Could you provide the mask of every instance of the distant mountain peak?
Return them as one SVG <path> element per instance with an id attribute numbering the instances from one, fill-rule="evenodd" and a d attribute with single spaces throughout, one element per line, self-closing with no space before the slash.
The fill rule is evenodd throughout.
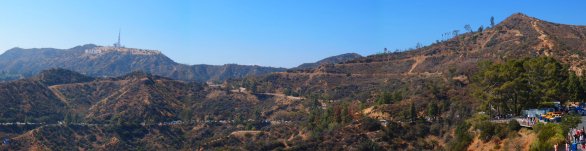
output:
<path id="1" fill-rule="evenodd" d="M 529 16 L 523 13 L 519 12 L 517 13 L 515 13 L 509 16 L 508 18 L 521 18 L 534 19 L 534 18 Z"/>
<path id="2" fill-rule="evenodd" d="M 338 55 L 326 58 L 318 61 L 314 63 L 305 63 L 293 69 L 306 69 L 315 68 L 321 65 L 326 64 L 332 64 L 341 63 L 359 58 L 364 57 L 356 53 L 346 53 L 344 54 Z"/>
<path id="3" fill-rule="evenodd" d="M 542 22 L 544 21 L 527 15 L 522 13 L 515 13 L 508 17 L 497 25 L 495 26 L 500 27 L 506 27 L 510 29 L 513 28 L 522 28 L 531 26 L 535 23 L 533 22 Z"/>
<path id="4" fill-rule="evenodd" d="M 152 74 L 139 70 L 140 71 L 134 71 L 127 74 L 121 77 L 128 78 L 137 78 L 152 77 Z"/>

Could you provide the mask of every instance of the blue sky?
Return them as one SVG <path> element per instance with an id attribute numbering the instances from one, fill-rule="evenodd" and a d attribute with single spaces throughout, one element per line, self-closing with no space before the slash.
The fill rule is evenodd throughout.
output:
<path id="1" fill-rule="evenodd" d="M 305 62 L 313 62 L 326 57 L 351 52 L 367 55 L 382 51 L 385 47 L 393 50 L 414 47 L 416 43 L 429 44 L 441 38 L 441 34 L 456 29 L 463 31 L 463 25 L 470 24 L 475 30 L 480 25 L 490 25 L 489 18 L 494 16 L 497 23 L 516 12 L 521 12 L 531 16 L 558 23 L 586 25 L 586 1 L 571 0 L 565 1 L 525 0 L 468 1 L 439 1 L 435 0 L 419 1 L 335 0 L 215 0 L 194 1 L 182 0 L 171 1 L 149 0 L 101 0 L 97 1 L 81 0 L 59 0 L 43 1 L 19 0 L 0 2 L 0 52 L 14 47 L 31 48 L 44 47 L 67 48 L 90 43 L 101 45 L 110 45 L 115 42 L 118 30 L 122 29 L 122 43 L 128 47 L 160 50 L 172 59 L 180 63 L 191 64 L 222 64 L 231 63 L 283 67 L 293 67 Z"/>

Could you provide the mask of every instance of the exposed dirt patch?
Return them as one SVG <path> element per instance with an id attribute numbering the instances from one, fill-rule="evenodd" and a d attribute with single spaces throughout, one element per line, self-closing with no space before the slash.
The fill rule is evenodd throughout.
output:
<path id="1" fill-rule="evenodd" d="M 415 60 L 415 63 L 413 64 L 408 72 L 408 74 L 412 74 L 414 69 L 420 64 L 428 57 L 424 55 L 420 55 L 412 58 Z"/>
<path id="2" fill-rule="evenodd" d="M 531 130 L 525 129 L 523 129 L 518 132 L 516 137 L 511 138 L 507 138 L 502 140 L 496 139 L 492 139 L 486 142 L 480 140 L 478 136 L 474 138 L 473 142 L 471 144 L 468 148 L 467 150 L 472 151 L 481 150 L 485 151 L 496 150 L 529 150 L 531 145 L 536 138 L 536 134 Z"/>
<path id="3" fill-rule="evenodd" d="M 365 115 L 371 118 L 378 119 L 390 119 L 390 114 L 386 113 L 385 113 L 374 107 L 370 107 L 365 109 L 361 112 Z"/>

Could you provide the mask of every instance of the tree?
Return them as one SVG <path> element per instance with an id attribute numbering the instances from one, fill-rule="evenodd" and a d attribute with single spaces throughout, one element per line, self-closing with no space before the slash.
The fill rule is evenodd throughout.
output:
<path id="1" fill-rule="evenodd" d="M 483 28 L 484 29 L 482 25 L 478 28 L 478 32 L 480 33 L 483 32 Z"/>
<path id="2" fill-rule="evenodd" d="M 378 98 L 377 100 L 377 104 L 381 105 L 384 104 L 390 104 L 392 101 L 392 96 L 391 94 L 387 92 L 383 92 Z"/>
<path id="3" fill-rule="evenodd" d="M 410 110 L 410 118 L 411 122 L 414 122 L 417 118 L 417 113 L 416 108 L 414 104 L 415 103 L 411 103 Z"/>
<path id="4" fill-rule="evenodd" d="M 473 136 L 468 132 L 468 130 L 470 127 L 470 125 L 464 122 L 463 122 L 459 124 L 458 124 L 456 129 L 455 132 L 455 140 L 450 142 L 448 145 L 449 150 L 465 150 L 472 141 L 473 140 Z"/>
<path id="5" fill-rule="evenodd" d="M 293 92 L 290 88 L 284 88 L 283 92 L 284 94 L 284 95 L 288 96 L 292 96 Z"/>
<path id="6" fill-rule="evenodd" d="M 403 100 L 403 96 L 402 91 L 395 91 L 391 99 L 392 100 L 396 101 L 400 101 Z"/>
<path id="7" fill-rule="evenodd" d="M 567 90 L 569 94 L 569 99 L 572 101 L 583 101 L 585 96 L 584 95 L 584 90 L 581 83 L 579 78 L 577 77 L 575 73 L 571 72 L 569 75 L 566 86 L 567 86 Z"/>
<path id="8" fill-rule="evenodd" d="M 581 116 L 576 114 L 570 114 L 562 117 L 561 125 L 564 130 L 564 133 L 566 133 L 568 132 L 570 128 L 574 128 L 578 126 L 582 121 L 581 120 Z"/>
<path id="9" fill-rule="evenodd" d="M 73 118 L 71 115 L 71 113 L 67 113 L 64 118 L 64 121 L 63 121 L 65 125 L 67 125 L 71 123 L 72 122 L 72 118 Z"/>
<path id="10" fill-rule="evenodd" d="M 352 112 L 350 112 L 349 105 L 347 104 L 343 104 L 342 107 L 341 116 L 340 114 L 341 118 L 341 122 L 344 123 L 346 123 L 351 122 L 352 118 Z"/>
<path id="11" fill-rule="evenodd" d="M 454 36 L 458 36 L 460 31 L 458 30 L 454 30 L 452 31 L 453 35 Z"/>
<path id="12" fill-rule="evenodd" d="M 428 116 L 429 116 L 434 120 L 435 120 L 439 113 L 438 107 L 436 103 L 434 102 L 432 102 L 428 104 Z"/>
<path id="13" fill-rule="evenodd" d="M 464 29 L 468 32 L 472 32 L 472 27 L 468 24 L 467 23 L 464 27 Z"/>
<path id="14" fill-rule="evenodd" d="M 507 124 L 507 128 L 510 130 L 517 131 L 521 129 L 522 128 L 518 121 L 516 120 L 510 120 Z"/>
<path id="15" fill-rule="evenodd" d="M 561 125 L 559 124 L 550 123 L 544 124 L 539 123 L 533 127 L 534 130 L 537 134 L 537 140 L 533 142 L 531 146 L 531 150 L 551 150 L 551 147 L 555 144 L 563 144 L 565 139 L 563 129 Z"/>
<path id="16" fill-rule="evenodd" d="M 73 123 L 81 123 L 82 121 L 82 117 L 78 114 L 74 114 L 73 118 L 72 122 L 73 120 Z"/>
<path id="17" fill-rule="evenodd" d="M 479 64 L 480 70 L 473 78 L 474 84 L 474 95 L 484 101 L 482 107 L 490 111 L 495 110 L 500 114 L 506 114 L 510 113 L 518 115 L 522 109 L 539 107 L 545 102 L 559 101 L 563 103 L 567 95 L 568 97 L 566 82 L 569 72 L 566 67 L 562 65 L 553 58 L 545 57 L 539 57 L 537 58 L 512 60 L 499 64 L 495 64 L 488 62 Z"/>
<path id="18" fill-rule="evenodd" d="M 494 28 L 495 25 L 494 20 L 494 16 L 491 16 L 490 20 L 491 26 L 491 28 Z"/>
<path id="19" fill-rule="evenodd" d="M 417 41 L 416 48 L 417 49 L 418 49 L 422 48 L 422 44 L 418 42 Z"/>
<path id="20" fill-rule="evenodd" d="M 193 110 L 192 112 L 191 108 L 185 108 L 185 109 L 181 111 L 180 115 L 180 119 L 185 122 L 188 122 L 192 120 L 193 116 Z"/>

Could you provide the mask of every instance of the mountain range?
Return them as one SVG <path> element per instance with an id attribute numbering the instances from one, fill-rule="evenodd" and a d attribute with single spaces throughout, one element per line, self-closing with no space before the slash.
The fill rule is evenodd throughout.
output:
<path id="1" fill-rule="evenodd" d="M 106 76 L 111 77 L 120 76 L 135 71 L 142 71 L 179 80 L 194 81 L 221 81 L 232 78 L 239 78 L 251 75 L 260 75 L 272 72 L 286 71 L 286 68 L 279 68 L 230 64 L 222 65 L 218 66 L 214 65 L 187 65 L 177 63 L 158 51 L 128 48 L 105 47 L 90 44 L 67 49 L 40 48 L 30 49 L 15 48 L 8 50 L 0 56 L 0 71 L 8 75 L 13 78 L 30 77 L 38 73 L 43 70 L 54 68 L 60 68 L 72 70 L 86 75 L 99 77 Z"/>
<path id="2" fill-rule="evenodd" d="M 213 81 L 220 82 L 229 79 L 233 79 L 242 78 L 248 76 L 257 76 L 275 72 L 282 72 L 288 70 L 284 68 L 266 67 L 254 65 L 240 65 L 236 64 L 214 65 L 188 65 L 177 63 L 158 51 L 132 48 L 121 48 L 105 46 L 99 46 L 91 44 L 79 46 L 68 49 L 38 48 L 30 49 L 15 48 L 8 50 L 0 56 L 0 79 L 10 80 L 33 76 L 43 70 L 54 68 L 62 68 L 78 72 L 89 76 L 104 77 L 110 77 L 121 76 L 136 71 L 140 71 L 179 80 L 204 82 L 207 81 Z M 345 54 L 339 56 L 331 57 L 316 63 L 304 64 L 297 68 L 302 69 L 315 67 L 320 64 L 331 63 L 338 63 L 359 57 L 361 55 L 353 54 Z"/>

